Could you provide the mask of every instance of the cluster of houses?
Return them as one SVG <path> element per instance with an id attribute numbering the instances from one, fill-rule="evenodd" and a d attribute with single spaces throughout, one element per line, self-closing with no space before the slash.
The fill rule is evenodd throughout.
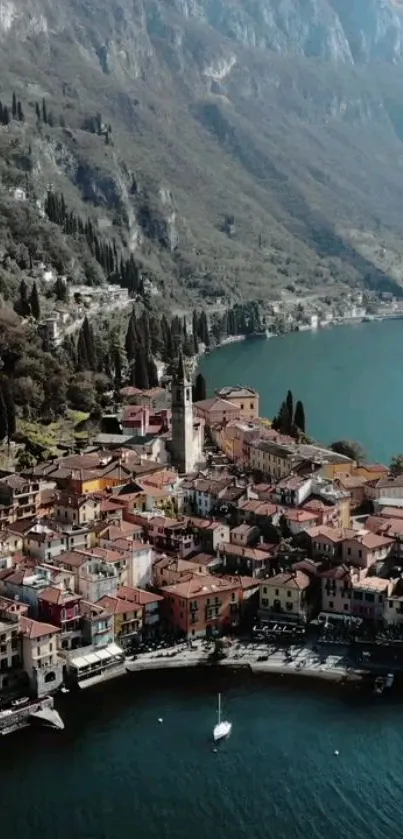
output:
<path id="1" fill-rule="evenodd" d="M 97 445 L 85 451 L 40 464 L 23 474 L 0 473 L 0 697 L 26 686 L 38 697 L 58 689 L 68 677 L 84 686 L 123 669 L 126 653 L 162 636 L 194 638 L 238 630 L 259 618 L 263 621 L 306 623 L 322 612 L 346 620 L 353 618 L 394 627 L 403 623 L 403 477 L 394 477 L 380 464 L 359 465 L 341 454 L 281 436 L 259 418 L 259 396 L 249 388 L 225 388 L 214 398 L 192 406 L 184 375 L 173 409 L 174 435 L 170 464 L 132 446 Z M 204 463 L 187 470 L 183 465 L 194 460 L 190 451 L 197 416 L 215 444 Z M 163 414 L 162 430 L 153 419 L 156 435 L 165 433 L 167 415 Z M 149 436 L 151 409 L 144 394 Z"/>

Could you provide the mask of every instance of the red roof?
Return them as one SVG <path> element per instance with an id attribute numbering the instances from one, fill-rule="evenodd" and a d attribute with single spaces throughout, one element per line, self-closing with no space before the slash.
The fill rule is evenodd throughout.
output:
<path id="1" fill-rule="evenodd" d="M 38 639 L 43 636 L 50 635 L 60 632 L 60 629 L 52 625 L 38 621 L 22 616 L 21 619 L 21 630 L 24 635 L 31 640 Z"/>
<path id="2" fill-rule="evenodd" d="M 126 586 L 121 586 L 118 590 L 116 596 L 121 599 L 143 606 L 153 603 L 156 603 L 163 600 L 163 597 L 157 594 L 143 590 L 139 588 L 134 588 Z"/>

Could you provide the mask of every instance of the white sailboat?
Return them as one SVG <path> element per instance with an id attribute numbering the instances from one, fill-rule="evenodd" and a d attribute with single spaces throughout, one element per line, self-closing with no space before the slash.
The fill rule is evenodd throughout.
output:
<path id="1" fill-rule="evenodd" d="M 226 720 L 221 721 L 221 695 L 219 692 L 218 697 L 218 723 L 214 726 L 213 733 L 213 737 L 215 743 L 229 736 L 231 732 L 232 728 L 232 723 Z"/>

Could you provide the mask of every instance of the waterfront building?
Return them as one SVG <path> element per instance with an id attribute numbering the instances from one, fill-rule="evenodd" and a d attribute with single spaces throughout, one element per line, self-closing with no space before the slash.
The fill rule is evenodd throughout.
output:
<path id="1" fill-rule="evenodd" d="M 27 607 L 20 604 L 15 604 L 11 601 L 4 598 L 0 598 L 0 693 L 16 689 L 23 679 L 22 649 L 21 634 L 21 621 Z"/>
<path id="2" fill-rule="evenodd" d="M 114 636 L 116 642 L 122 649 L 126 649 L 140 640 L 143 622 L 143 611 L 141 605 L 117 596 L 105 596 L 98 601 L 97 605 L 103 608 L 107 613 L 113 617 Z"/>
<path id="3" fill-rule="evenodd" d="M 60 628 L 48 623 L 42 622 L 23 616 L 21 620 L 22 647 L 23 667 L 28 676 L 31 689 L 37 697 L 41 697 L 57 690 L 63 682 L 63 670 L 62 663 L 58 653 L 58 637 L 60 633 Z"/>
<path id="4" fill-rule="evenodd" d="M 403 475 L 399 475 L 395 477 L 383 477 L 377 480 L 367 481 L 365 485 L 365 494 L 366 498 L 372 501 L 386 499 L 395 499 L 400 501 L 403 500 Z"/>
<path id="5" fill-rule="evenodd" d="M 142 635 L 143 639 L 149 638 L 158 634 L 160 628 L 161 618 L 161 605 L 163 601 L 163 597 L 158 594 L 140 589 L 127 586 L 122 586 L 117 592 L 117 597 L 142 607 Z"/>
<path id="6" fill-rule="evenodd" d="M 215 392 L 217 396 L 230 402 L 238 408 L 242 418 L 251 421 L 259 418 L 260 395 L 256 390 L 248 386 L 239 386 L 231 387 L 226 386 L 216 390 Z"/>
<path id="7" fill-rule="evenodd" d="M 57 588 L 52 585 L 38 593 L 39 610 L 39 614 L 42 620 L 52 624 L 60 629 L 59 641 L 61 649 L 67 650 L 74 649 L 82 645 L 82 640 L 80 614 L 80 605 L 81 596 L 75 592 L 61 588 Z"/>
<path id="8" fill-rule="evenodd" d="M 195 575 L 188 579 L 160 590 L 164 598 L 164 613 L 166 621 L 172 629 L 184 634 L 187 638 L 210 636 L 232 628 L 238 625 L 240 616 L 242 599 L 242 588 L 238 579 L 227 580 L 223 578 L 207 575 Z"/>
<path id="9" fill-rule="evenodd" d="M 356 617 L 364 618 L 379 624 L 383 621 L 385 604 L 388 598 L 389 594 L 393 589 L 393 581 L 373 576 L 369 576 L 365 574 L 356 574 L 352 576 L 351 609 L 351 614 Z"/>
<path id="10" fill-rule="evenodd" d="M 403 624 L 403 581 L 401 578 L 397 580 L 394 580 L 389 589 L 387 598 L 385 598 L 384 607 L 384 612 L 383 616 L 385 625 L 390 626 L 400 625 Z"/>
<path id="11" fill-rule="evenodd" d="M 276 575 L 260 582 L 259 614 L 262 620 L 283 619 L 305 623 L 309 621 L 316 609 L 316 599 L 314 595 L 314 585 L 310 576 L 302 571 L 293 569 Z"/>
<path id="12" fill-rule="evenodd" d="M 346 565 L 337 565 L 320 572 L 321 588 L 321 611 L 326 612 L 344 615 L 349 615 L 351 611 L 350 607 L 352 586 L 351 577 L 351 569 Z"/>
<path id="13" fill-rule="evenodd" d="M 113 617 L 102 605 L 84 600 L 81 600 L 79 605 L 81 622 L 82 639 L 84 646 L 91 646 L 94 648 L 106 646 L 114 642 L 114 622 Z"/>
<path id="14" fill-rule="evenodd" d="M 125 662 L 125 652 L 114 642 L 103 647 L 98 647 L 88 646 L 75 651 L 65 652 L 63 654 L 66 670 L 66 679 L 69 684 L 82 688 L 86 688 L 126 673 Z"/>
<path id="15" fill-rule="evenodd" d="M 178 470 L 179 474 L 185 474 L 190 472 L 203 462 L 204 424 L 200 418 L 193 419 L 192 386 L 186 375 L 182 353 L 180 352 L 178 364 L 172 383 L 171 397 L 172 417 L 172 440 L 171 453 L 172 463 Z"/>

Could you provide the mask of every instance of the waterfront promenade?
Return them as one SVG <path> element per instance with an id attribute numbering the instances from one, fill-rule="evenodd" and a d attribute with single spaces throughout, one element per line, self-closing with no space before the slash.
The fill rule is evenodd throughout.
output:
<path id="1" fill-rule="evenodd" d="M 314 651 L 310 645 L 290 646 L 287 650 L 256 643 L 250 644 L 234 643 L 225 648 L 225 658 L 216 660 L 210 656 L 214 647 L 202 641 L 193 641 L 191 649 L 186 643 L 181 647 L 175 647 L 162 653 L 155 652 L 145 653 L 126 661 L 126 669 L 130 672 L 196 667 L 212 664 L 216 666 L 238 669 L 248 668 L 252 673 L 269 673 L 283 675 L 296 675 L 338 682 L 346 680 L 359 680 L 365 675 L 365 671 L 353 669 L 347 657 L 347 650 L 343 647 L 338 654 Z"/>

